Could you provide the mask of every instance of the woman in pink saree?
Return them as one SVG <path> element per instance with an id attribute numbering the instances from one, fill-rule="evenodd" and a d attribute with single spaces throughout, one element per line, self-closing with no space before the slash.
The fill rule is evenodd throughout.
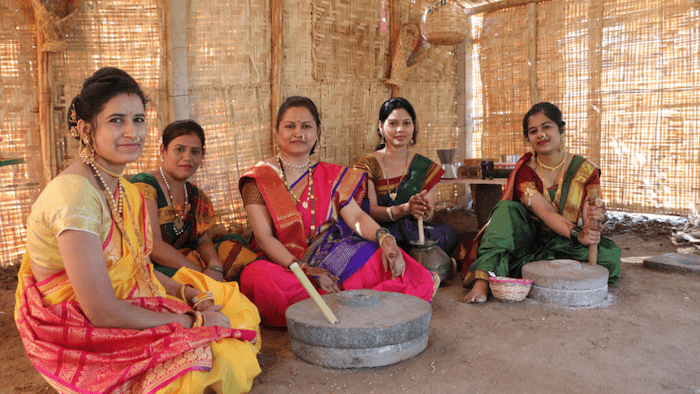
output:
<path id="1" fill-rule="evenodd" d="M 405 293 L 431 301 L 440 280 L 402 251 L 387 230 L 382 228 L 360 207 L 367 186 L 364 173 L 336 165 L 310 159 L 318 140 L 320 118 L 313 102 L 306 97 L 289 97 L 281 107 L 278 114 L 277 134 L 280 153 L 257 164 L 241 177 L 240 186 L 244 204 L 254 233 L 253 249 L 265 258 L 247 265 L 241 273 L 240 282 L 242 292 L 258 306 L 263 324 L 274 326 L 286 326 L 285 313 L 287 307 L 309 297 L 298 280 L 288 268 L 294 261 L 299 263 L 321 293 L 328 293 L 362 288 Z"/>

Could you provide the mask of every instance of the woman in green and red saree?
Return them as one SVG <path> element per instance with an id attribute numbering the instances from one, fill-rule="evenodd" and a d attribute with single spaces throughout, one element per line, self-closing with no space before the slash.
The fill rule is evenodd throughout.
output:
<path id="1" fill-rule="evenodd" d="M 369 153 L 357 159 L 354 168 L 368 173 L 368 197 L 370 204 L 370 215 L 395 236 L 400 247 L 405 249 L 410 247 L 410 241 L 416 241 L 419 237 L 417 219 L 423 215 L 425 239 L 437 239 L 437 244 L 450 256 L 457 246 L 458 235 L 456 230 L 451 226 L 427 222 L 433 217 L 435 202 L 435 186 L 439 181 L 444 171 L 440 166 L 422 155 L 411 152 L 410 147 L 415 144 L 418 131 L 416 125 L 416 115 L 413 107 L 406 99 L 398 97 L 385 101 L 380 109 L 378 127 L 377 131 L 380 141 L 374 152 Z"/>
<path id="2" fill-rule="evenodd" d="M 523 119 L 523 134 L 532 147 L 534 153 L 527 153 L 519 161 L 510 175 L 502 198 L 492 211 L 489 221 L 472 243 L 460 246 L 456 256 L 462 261 L 465 287 L 473 286 L 463 301 L 470 303 L 484 303 L 488 295 L 488 271 L 500 276 L 521 277 L 521 266 L 529 262 L 541 260 L 566 259 L 588 261 L 588 245 L 598 245 L 598 263 L 609 270 L 609 283 L 616 283 L 620 277 L 620 248 L 611 240 L 599 235 L 606 217 L 604 206 L 597 206 L 596 201 L 588 201 L 592 189 L 600 190 L 599 170 L 595 164 L 580 156 L 569 153 L 564 146 L 564 123 L 561 111 L 554 104 L 543 102 L 533 106 Z M 592 220 L 598 221 L 598 228 L 588 223 Z"/>
<path id="3" fill-rule="evenodd" d="M 154 225 L 154 246 L 151 259 L 154 263 L 155 269 L 171 277 L 182 267 L 201 272 L 218 281 L 230 281 L 236 279 L 243 266 L 255 260 L 257 256 L 249 249 L 246 240 L 234 233 L 212 238 L 210 230 L 215 221 L 214 209 L 209 197 L 194 184 L 188 181 L 196 172 L 204 159 L 205 151 L 205 135 L 201 126 L 193 120 L 180 120 L 167 125 L 163 132 L 160 150 L 162 161 L 161 166 L 158 170 L 137 174 L 131 180 L 140 190 L 145 197 L 151 221 Z"/>
<path id="4" fill-rule="evenodd" d="M 143 148 L 147 134 L 145 112 L 146 97 L 132 77 L 117 68 L 102 68 L 85 80 L 82 90 L 71 102 L 68 119 L 71 134 L 81 142 L 81 159 L 72 164 L 48 184 L 32 207 L 27 226 L 27 250 L 20 268 L 16 295 L 15 320 L 29 359 L 43 377 L 60 393 L 200 393 L 205 392 L 236 393 L 249 391 L 260 369 L 256 356 L 259 349 L 259 317 L 256 307 L 241 294 L 236 283 L 218 282 L 198 272 L 183 268 L 172 279 L 154 270 L 149 258 L 153 243 L 150 220 L 143 197 L 137 188 L 121 176 L 126 165 L 137 160 Z"/>
<path id="5" fill-rule="evenodd" d="M 288 267 L 295 262 L 299 264 L 322 294 L 345 290 L 365 288 L 410 294 L 430 302 L 439 285 L 439 277 L 432 274 L 400 249 L 392 236 L 361 209 L 359 203 L 363 200 L 366 181 L 363 173 L 340 166 L 310 159 L 320 134 L 320 119 L 317 108 L 309 98 L 295 96 L 288 98 L 279 109 L 277 127 L 279 155 L 262 160 L 240 178 L 240 187 L 243 201 L 254 235 L 252 246 L 264 258 L 245 266 L 240 277 L 241 289 L 259 308 L 263 323 L 272 326 L 286 326 L 285 311 L 290 305 L 310 297 Z"/>

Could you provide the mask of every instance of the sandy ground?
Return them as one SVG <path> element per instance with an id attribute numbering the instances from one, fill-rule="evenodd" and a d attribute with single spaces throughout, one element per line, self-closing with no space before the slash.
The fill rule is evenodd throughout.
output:
<path id="1" fill-rule="evenodd" d="M 505 303 L 492 298 L 484 305 L 468 305 L 461 302 L 465 292 L 458 277 L 453 278 L 439 290 L 434 301 L 429 343 L 424 352 L 410 359 L 390 366 L 349 370 L 333 370 L 306 363 L 293 355 L 286 330 L 262 328 L 263 347 L 259 359 L 263 372 L 256 378 L 252 393 L 601 393 L 700 393 L 700 342 L 697 335 L 700 324 L 700 276 L 646 270 L 640 263 L 623 263 L 622 280 L 610 286 L 608 300 L 598 307 L 574 309 L 544 304 L 528 299 L 519 303 Z M 36 393 L 53 392 L 28 361 L 12 318 L 16 269 L 0 272 L 0 340 L 3 349 L 0 355 L 0 393 Z M 668 240 L 673 225 L 663 221 L 642 221 L 624 218 L 609 222 L 605 233 L 621 247 L 624 261 L 641 261 L 640 257 L 676 252 L 677 247 Z M 476 229 L 475 219 L 469 211 L 439 211 L 437 220 L 454 224 L 466 238 Z"/>

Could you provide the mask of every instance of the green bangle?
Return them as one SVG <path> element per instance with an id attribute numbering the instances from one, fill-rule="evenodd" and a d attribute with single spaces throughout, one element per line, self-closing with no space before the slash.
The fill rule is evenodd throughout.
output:
<path id="1" fill-rule="evenodd" d="M 577 245 L 580 245 L 578 238 L 582 230 L 582 227 L 580 226 L 575 226 L 571 229 L 570 233 L 570 237 L 572 242 Z"/>
<path id="2" fill-rule="evenodd" d="M 375 239 L 379 244 L 381 236 L 384 234 L 388 234 L 390 233 L 389 230 L 383 227 L 380 227 L 375 233 Z M 381 244 L 380 245 L 381 247 Z"/>

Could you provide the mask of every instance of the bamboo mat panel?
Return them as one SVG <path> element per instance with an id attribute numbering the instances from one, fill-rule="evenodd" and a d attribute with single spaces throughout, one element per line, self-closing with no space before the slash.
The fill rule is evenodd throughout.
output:
<path id="1" fill-rule="evenodd" d="M 97 69 L 108 66 L 120 68 L 129 73 L 139 84 L 149 99 L 146 109 L 148 133 L 143 152 L 138 161 L 127 165 L 125 174 L 134 174 L 156 168 L 160 162 L 159 147 L 161 130 L 167 122 L 167 96 L 163 46 L 165 32 L 161 23 L 163 10 L 157 0 L 114 0 L 107 2 L 82 2 L 76 16 L 73 28 L 67 38 L 67 50 L 51 54 L 50 61 L 53 88 L 55 93 L 54 101 L 55 135 L 58 141 L 64 138 L 69 148 L 67 157 L 60 162 L 64 168 L 72 163 L 78 156 L 78 142 L 69 134 L 66 121 L 68 108 L 74 96 L 80 92 L 83 80 L 93 74 Z"/>
<path id="2" fill-rule="evenodd" d="M 193 0 L 188 8 L 188 51 L 190 116 L 201 124 L 206 134 L 206 154 L 203 164 L 193 178 L 193 182 L 211 197 L 217 219 L 217 224 L 229 231 L 249 236 L 250 230 L 238 188 L 238 181 L 241 175 L 256 163 L 274 153 L 271 145 L 270 108 L 271 29 L 268 0 L 221 2 Z"/>
<path id="3" fill-rule="evenodd" d="M 697 7 L 686 1 L 672 0 L 656 3 L 619 0 L 615 2 L 606 1 L 606 11 L 612 15 L 605 20 L 605 41 L 603 79 L 603 139 L 604 165 L 610 176 L 605 178 L 604 186 L 614 206 L 637 212 L 670 213 L 687 213 L 691 204 L 700 202 L 700 49 L 698 38 L 700 30 L 700 14 Z"/>
<path id="4" fill-rule="evenodd" d="M 24 159 L 24 163 L 0 167 L 0 266 L 19 263 L 23 254 L 26 235 L 25 224 L 33 202 L 38 196 L 41 187 L 39 183 L 43 176 L 42 160 L 33 160 L 42 156 L 40 137 L 38 131 L 38 102 L 36 41 L 37 37 L 33 11 L 31 4 L 20 0 L 11 0 L 0 3 L 0 14 L 2 18 L 0 25 L 0 137 L 0 156 Z"/>
<path id="5" fill-rule="evenodd" d="M 594 0 L 587 2 L 559 0 L 537 4 L 537 75 L 535 96 L 540 100 L 553 102 L 561 108 L 566 122 L 566 142 L 569 150 L 587 157 L 601 166 L 603 191 L 610 209 L 661 214 L 687 214 L 689 207 L 700 200 L 700 138 L 698 130 L 700 85 L 700 53 L 697 39 L 700 23 L 698 7 L 684 0 L 657 2 L 633 0 Z M 528 149 L 522 134 L 522 118 L 531 105 L 533 83 L 529 82 L 527 5 L 485 14 L 480 34 L 474 36 L 479 58 L 483 97 L 483 136 L 476 150 L 484 157 L 514 152 L 521 153 Z M 480 132 L 476 125 L 475 136 Z"/>

